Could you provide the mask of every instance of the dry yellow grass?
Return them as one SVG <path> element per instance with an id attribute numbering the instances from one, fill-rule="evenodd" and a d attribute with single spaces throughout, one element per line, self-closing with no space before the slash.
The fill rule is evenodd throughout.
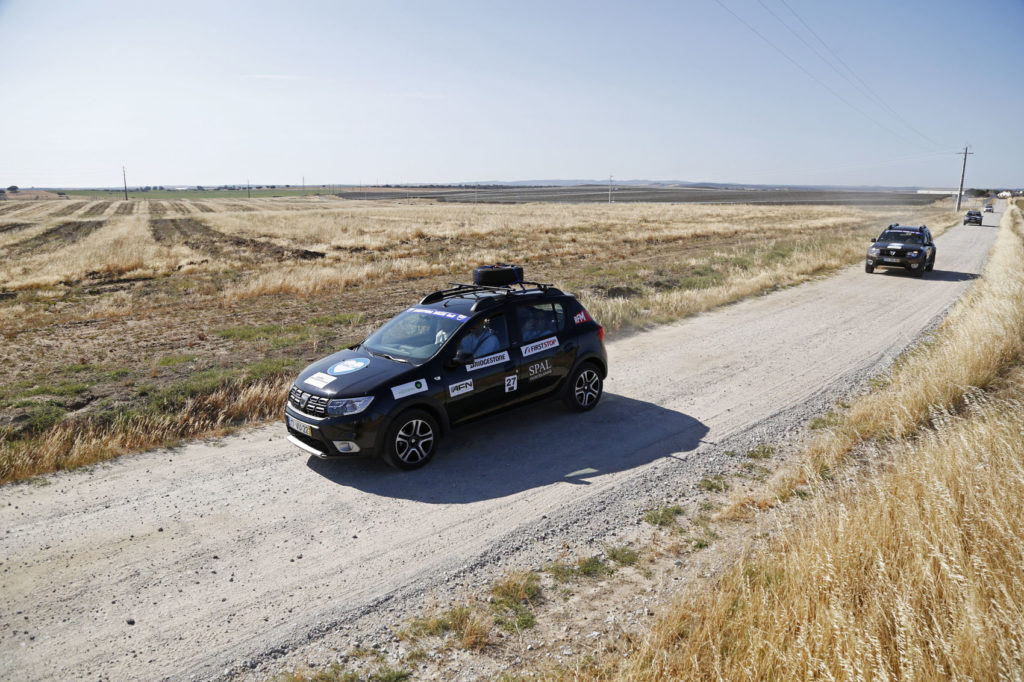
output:
<path id="1" fill-rule="evenodd" d="M 895 679 L 1020 679 L 1024 664 L 1024 520 L 1019 501 L 1024 498 L 1024 369 L 1024 275 L 1018 266 L 1024 257 L 1024 218 L 1016 207 L 1006 214 L 984 278 L 938 331 L 936 340 L 897 367 L 891 384 L 857 401 L 837 428 L 809 449 L 805 465 L 774 485 L 786 490 L 836 462 L 857 442 L 874 454 L 874 464 L 843 486 L 829 486 L 816 479 L 816 496 L 797 525 L 759 552 L 745 557 L 727 570 L 713 590 L 688 591 L 625 660 L 609 660 L 574 671 L 574 679 L 682 680 Z M 993 385 L 999 377 L 1000 398 L 987 397 L 978 387 Z"/>
<path id="2" fill-rule="evenodd" d="M 704 679 L 727 680 L 1016 679 L 1024 668 L 1024 582 L 1020 581 L 1024 555 L 1024 518 L 1019 511 L 1024 489 L 1024 434 L 1021 429 L 1019 401 L 981 404 L 966 419 L 950 418 L 915 445 L 901 445 L 891 452 L 897 470 L 815 502 L 809 511 L 812 521 L 787 535 L 765 553 L 749 557 L 727 572 L 711 595 L 692 594 L 677 604 L 623 667 L 594 679 L 665 680 Z"/>
<path id="3" fill-rule="evenodd" d="M 284 408 L 290 375 L 253 382 L 231 381 L 209 393 L 189 399 L 180 408 L 164 413 L 140 413 L 119 416 L 113 424 L 84 420 L 67 420 L 59 423 L 36 439 L 8 444 L 0 440 L 0 484 L 45 472 L 70 469 L 111 459 L 128 452 L 168 445 L 198 435 L 218 435 L 240 424 L 263 421 L 277 416 Z"/>

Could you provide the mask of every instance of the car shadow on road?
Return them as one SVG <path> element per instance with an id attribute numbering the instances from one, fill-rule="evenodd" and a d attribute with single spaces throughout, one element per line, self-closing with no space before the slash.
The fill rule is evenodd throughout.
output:
<path id="1" fill-rule="evenodd" d="M 960 282 L 973 280 L 978 278 L 979 274 L 935 269 L 925 274 L 921 281 L 946 282 Z M 876 272 L 878 274 L 886 276 L 914 278 L 912 274 L 905 271 L 894 269 L 890 269 Z"/>
<path id="2" fill-rule="evenodd" d="M 570 413 L 557 402 L 545 401 L 454 429 L 442 444 L 441 450 L 427 466 L 411 472 L 397 472 L 377 458 L 325 461 L 311 456 L 307 464 L 312 471 L 338 484 L 382 496 L 440 504 L 464 503 L 497 498 L 559 482 L 589 486 L 588 478 L 634 468 L 671 454 L 696 450 L 709 428 L 694 417 L 642 401 L 607 392 L 595 410 L 582 414 Z"/>

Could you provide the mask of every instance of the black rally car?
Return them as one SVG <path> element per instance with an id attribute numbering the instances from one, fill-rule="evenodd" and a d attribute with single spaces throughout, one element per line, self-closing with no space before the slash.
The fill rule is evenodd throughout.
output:
<path id="1" fill-rule="evenodd" d="M 903 269 L 918 277 L 923 277 L 925 272 L 933 269 L 936 255 L 936 248 L 930 232 L 926 226 L 903 226 L 894 224 L 886 228 L 878 238 L 873 241 L 867 252 L 865 263 L 865 271 L 870 274 L 878 267 Z"/>
<path id="2" fill-rule="evenodd" d="M 436 453 L 441 437 L 451 426 L 533 400 L 558 395 L 572 411 L 591 410 L 600 399 L 608 368 L 603 329 L 574 297 L 549 285 L 523 281 L 521 267 L 493 266 L 476 269 L 473 284 L 461 284 L 429 294 L 378 329 L 362 343 L 322 359 L 301 372 L 291 388 L 285 410 L 289 441 L 321 459 L 359 454 L 379 455 L 397 469 L 414 469 L 427 463 Z"/>
<path id="3" fill-rule="evenodd" d="M 969 210 L 966 214 L 963 220 L 963 225 L 973 224 L 979 226 L 983 224 L 983 217 L 981 212 L 976 210 Z"/>

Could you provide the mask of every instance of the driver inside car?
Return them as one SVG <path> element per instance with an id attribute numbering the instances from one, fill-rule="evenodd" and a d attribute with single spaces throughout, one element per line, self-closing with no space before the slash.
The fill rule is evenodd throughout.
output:
<path id="1" fill-rule="evenodd" d="M 467 352 L 475 358 L 495 352 L 500 348 L 500 341 L 490 325 L 490 319 L 484 318 L 472 327 L 460 343 L 459 350 Z"/>

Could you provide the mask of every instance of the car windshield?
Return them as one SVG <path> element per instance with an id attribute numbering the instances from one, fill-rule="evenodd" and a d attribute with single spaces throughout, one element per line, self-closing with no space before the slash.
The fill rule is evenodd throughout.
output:
<path id="1" fill-rule="evenodd" d="M 368 337 L 362 346 L 367 352 L 388 356 L 395 359 L 418 363 L 432 357 L 455 332 L 469 319 L 466 315 L 428 308 L 409 308 L 394 318 Z"/>
<path id="2" fill-rule="evenodd" d="M 877 241 L 880 242 L 888 242 L 910 244 L 919 244 L 923 244 L 922 235 L 918 233 L 901 232 L 891 231 L 884 231 Z"/>

